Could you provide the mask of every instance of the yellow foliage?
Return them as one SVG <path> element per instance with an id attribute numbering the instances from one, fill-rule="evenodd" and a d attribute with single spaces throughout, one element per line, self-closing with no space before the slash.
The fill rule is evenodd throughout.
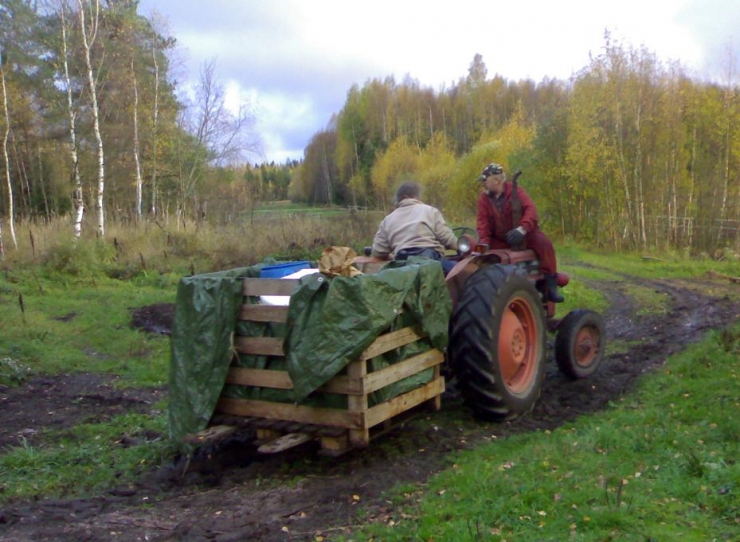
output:
<path id="1" fill-rule="evenodd" d="M 374 191 L 385 208 L 390 207 L 395 187 L 404 181 L 413 180 L 418 171 L 420 158 L 418 148 L 409 144 L 405 139 L 401 138 L 392 142 L 386 151 L 377 157 L 371 172 L 371 181 Z"/>
<path id="2" fill-rule="evenodd" d="M 424 201 L 439 208 L 444 212 L 449 196 L 449 185 L 454 173 L 456 160 L 455 156 L 451 149 L 445 136 L 442 132 L 437 132 L 422 151 L 419 160 L 419 166 L 417 178 L 423 189 L 423 197 Z"/>
<path id="3" fill-rule="evenodd" d="M 499 163 L 508 171 L 512 165 L 508 163 L 511 156 L 521 151 L 526 151 L 531 149 L 536 133 L 535 125 L 527 120 L 523 107 L 519 104 L 516 112 L 503 127 L 498 130 L 483 133 L 480 139 L 480 143 L 485 143 L 489 141 L 494 141 L 498 142 L 498 146 L 496 150 L 496 155 L 491 157 L 486 163 L 493 162 Z M 481 169 L 486 165 L 481 164 Z"/>

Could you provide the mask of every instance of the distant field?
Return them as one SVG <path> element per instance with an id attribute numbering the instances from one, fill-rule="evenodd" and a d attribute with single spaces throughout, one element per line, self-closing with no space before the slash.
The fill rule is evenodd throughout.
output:
<path id="1" fill-rule="evenodd" d="M 372 213 L 381 213 L 381 211 L 368 211 L 366 207 L 338 206 L 310 206 L 303 204 L 294 203 L 289 201 L 268 202 L 253 211 L 245 211 L 245 215 L 253 214 L 262 215 L 278 214 L 282 215 L 289 214 L 306 214 L 323 216 L 332 215 L 343 215 L 349 212 Z"/>

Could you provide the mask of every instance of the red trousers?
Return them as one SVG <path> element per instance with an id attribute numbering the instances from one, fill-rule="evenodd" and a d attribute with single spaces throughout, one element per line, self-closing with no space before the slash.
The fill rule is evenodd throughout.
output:
<path id="1" fill-rule="evenodd" d="M 556 256 L 553 244 L 545 234 L 539 230 L 536 230 L 527 234 L 525 238 L 526 248 L 530 249 L 534 251 L 540 263 L 540 269 L 543 274 L 549 274 L 557 272 Z M 491 249 L 505 249 L 510 248 L 510 245 L 504 241 L 494 238 L 492 241 Z"/>

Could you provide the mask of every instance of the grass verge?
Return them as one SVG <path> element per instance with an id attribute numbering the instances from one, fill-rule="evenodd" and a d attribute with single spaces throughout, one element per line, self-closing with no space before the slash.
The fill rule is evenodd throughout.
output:
<path id="1" fill-rule="evenodd" d="M 525 434 L 488 444 L 455 457 L 452 466 L 419 487 L 398 489 L 388 494 L 388 500 L 396 503 L 396 513 L 370 522 L 353 535 L 351 540 L 491 540 L 583 541 L 602 540 L 740 540 L 740 418 L 726 414 L 740 408 L 740 369 L 737 364 L 740 347 L 740 326 L 730 331 L 712 333 L 705 341 L 671 358 L 661 371 L 643 379 L 635 393 L 616 401 L 610 410 L 577 421 L 552 432 Z"/>

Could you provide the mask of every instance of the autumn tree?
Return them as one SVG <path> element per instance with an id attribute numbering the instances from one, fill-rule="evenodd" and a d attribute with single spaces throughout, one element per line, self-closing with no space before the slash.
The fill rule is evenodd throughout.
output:
<path id="1" fill-rule="evenodd" d="M 334 159 L 336 152 L 336 142 L 337 136 L 336 131 L 328 129 L 317 133 L 311 139 L 305 151 L 304 161 L 300 171 L 304 192 L 307 200 L 313 204 L 329 204 L 336 203 L 336 189 L 338 174 Z"/>
<path id="2" fill-rule="evenodd" d="M 416 179 L 423 188 L 424 199 L 428 203 L 444 211 L 448 203 L 450 191 L 449 186 L 455 172 L 456 158 L 450 147 L 449 141 L 444 133 L 440 131 L 435 134 L 424 148 L 420 152 L 418 163 L 418 169 L 416 173 Z"/>
<path id="3" fill-rule="evenodd" d="M 180 165 L 178 176 L 179 187 L 178 216 L 184 222 L 191 202 L 194 207 L 198 207 L 198 198 L 197 185 L 205 176 L 209 166 L 222 166 L 242 162 L 250 155 L 260 154 L 261 146 L 260 139 L 254 131 L 255 118 L 251 110 L 251 104 L 246 97 L 240 95 L 235 112 L 227 106 L 225 85 L 218 78 L 215 59 L 202 64 L 199 83 L 195 92 L 195 100 L 189 109 L 183 111 L 180 120 L 183 135 L 178 142 L 178 154 Z"/>
<path id="4" fill-rule="evenodd" d="M 372 184 L 376 195 L 383 204 L 382 209 L 389 209 L 393 203 L 394 190 L 400 183 L 413 178 L 419 169 L 420 156 L 418 147 L 408 143 L 405 138 L 397 138 L 386 151 L 379 156 L 372 170 Z"/>

